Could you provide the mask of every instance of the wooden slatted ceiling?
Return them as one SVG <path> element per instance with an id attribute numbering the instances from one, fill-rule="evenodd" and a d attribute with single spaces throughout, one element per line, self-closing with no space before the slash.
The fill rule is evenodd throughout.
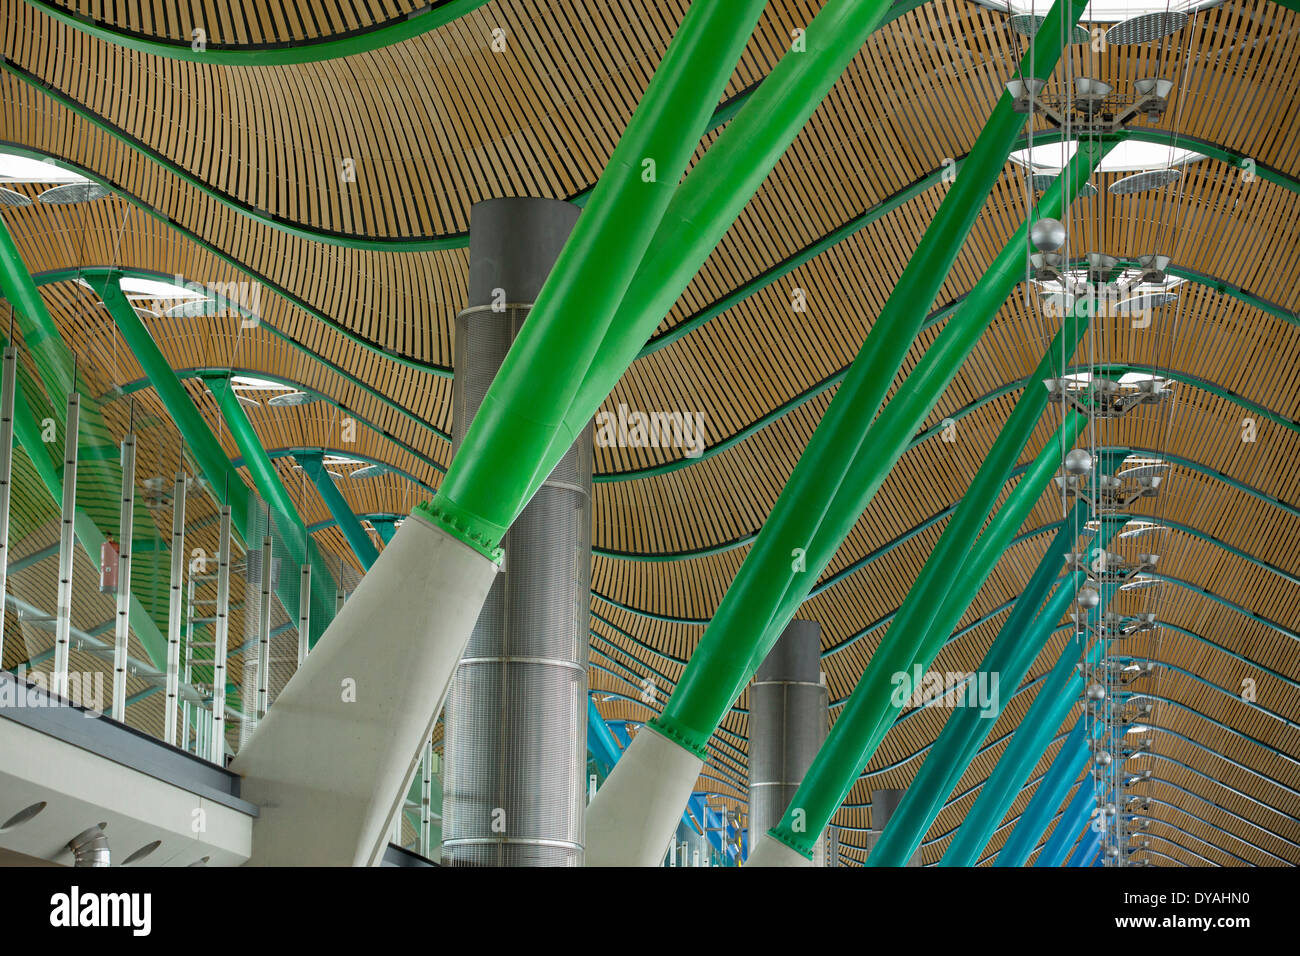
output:
<path id="1" fill-rule="evenodd" d="M 814 120 L 673 312 L 688 315 L 710 301 L 709 288 L 734 288 L 757 260 L 768 266 L 940 164 L 947 153 L 960 155 L 969 145 L 1000 86 L 1010 53 L 990 13 L 963 3 L 959 14 L 985 18 L 962 28 L 997 47 L 988 51 L 984 77 L 967 76 L 954 90 L 939 84 L 929 91 L 934 101 L 899 102 L 899 110 L 916 123 L 915 138 L 921 130 L 940 131 L 924 160 L 881 183 L 854 185 L 879 174 L 879 166 L 903 162 L 893 145 L 905 136 L 872 119 L 864 104 L 889 103 L 895 78 L 908 72 L 903 64 L 884 67 L 893 50 L 908 48 L 915 18 L 938 16 L 937 8 L 923 7 L 884 31 L 858 60 L 845 86 L 844 102 L 833 100 Z M 363 336 L 430 362 L 449 361 L 445 341 L 430 341 L 434 330 L 411 312 L 410 287 L 426 287 L 446 253 L 396 257 L 382 253 L 353 253 L 291 239 L 212 208 L 212 202 L 145 163 L 109 160 L 127 147 L 108 144 L 105 134 L 88 132 L 83 121 L 70 122 L 65 111 L 32 105 L 39 94 L 29 90 L 25 107 L 50 111 L 50 132 L 73 126 L 59 137 L 99 169 L 127 170 L 140 181 L 118 183 L 127 190 L 200 231 L 259 273 L 289 284 L 295 293 L 311 295 L 323 311 L 350 323 Z M 1247 154 L 1288 168 L 1285 153 L 1271 157 L 1256 147 L 1269 132 L 1243 128 L 1237 133 Z M 1180 130 L 1213 138 L 1214 127 L 1195 128 L 1196 110 L 1171 108 L 1168 125 L 1176 112 Z M 455 301 L 463 287 L 463 258 L 452 281 L 438 275 L 438 291 Z M 849 149 L 841 116 L 858 117 L 858 136 L 877 137 Z M 805 184 L 813 173 L 837 185 L 832 193 L 809 198 Z M 963 116 L 962 144 L 948 143 L 948 115 Z M 1295 71 L 1280 70 L 1269 79 L 1285 85 L 1275 100 L 1291 101 L 1285 79 Z M 872 71 L 878 87 L 857 88 L 852 84 L 861 71 Z M 176 95 L 174 85 L 155 84 L 161 103 Z M 496 184 L 482 194 L 525 191 L 507 184 Z M 303 91 L 285 82 L 283 96 L 301 96 Z M 385 197 L 404 190 L 390 181 L 381 192 Z M 834 165 L 814 165 L 809 157 L 829 157 Z M 747 236 L 763 236 L 761 253 Z M 423 169 L 443 168 L 436 162 L 420 163 Z M 230 126 L 246 133 L 247 120 Z M 283 171 L 275 170 L 275 181 L 287 181 Z M 276 143 L 282 138 L 267 134 L 260 138 Z M 220 131 L 196 139 L 211 142 Z M 247 116 L 259 116 L 266 112 L 250 108 Z M 192 65 L 168 64 L 173 71 Z M 113 96 L 121 103 L 137 99 Z M 1109 56 L 1125 56 L 1112 48 Z M 256 132 L 244 138 L 259 141 Z"/>
<path id="2" fill-rule="evenodd" d="M 865 51 L 663 325 L 674 325 L 970 145 L 1020 42 L 989 28 L 1000 18 L 965 4 L 925 7 L 890 28 L 886 68 L 879 37 Z M 707 409 L 711 439 L 735 433 L 845 364 L 940 198 L 927 193 L 689 336 L 635 365 L 610 403 Z M 450 355 L 450 318 L 461 302 L 465 264 L 463 251 L 398 255 L 321 247 L 251 224 L 6 75 L 1 136 L 83 163 L 363 337 L 435 364 Z M 341 215 L 327 163 L 313 184 L 306 152 L 327 156 L 339 138 L 319 117 L 288 108 L 329 88 L 332 66 L 276 71 L 280 84 L 224 80 L 222 102 L 204 69 L 100 49 L 89 74 L 133 78 L 118 113 L 130 133 L 191 169 L 216 144 L 204 176 L 242 201 L 260 195 L 246 164 L 270 168 L 321 216 Z M 1295 195 L 1214 161 L 1186 168 L 1183 183 L 1161 193 L 1075 204 L 1075 236 L 1097 232 L 1083 218 L 1104 217 L 1096 248 L 1129 257 L 1155 251 L 1296 309 Z M 661 477 L 597 486 L 597 543 L 616 550 L 678 552 L 743 537 L 756 529 L 829 399 L 823 394 L 725 453 Z M 1271 5 L 1228 4 L 1187 31 L 1189 74 L 1164 124 L 1295 172 L 1285 132 L 1294 126 L 1295 17 Z M 464 112 L 465 98 L 432 104 L 456 117 L 436 128 L 457 141 L 436 163 L 424 155 L 385 165 L 386 190 L 356 193 L 347 226 L 392 223 L 392 197 L 405 195 L 411 215 L 449 232 L 463 227 L 468 197 L 498 192 L 497 169 L 532 176 L 529 192 L 564 196 L 589 183 L 622 123 L 589 123 L 590 112 L 563 132 L 553 89 L 528 103 L 548 114 L 558 151 L 544 163 L 528 159 L 529 143 Z M 1103 327 L 1095 347 L 1110 360 L 1172 366 L 1295 419 L 1298 343 L 1294 327 L 1218 293 L 1183 285 L 1180 304 L 1147 336 Z M 1256 448 L 1239 442 L 1240 409 L 1181 384 L 1174 423 L 1150 414 L 1115 429 L 1123 442 L 1170 448 L 1295 504 L 1295 435 L 1265 421 Z M 958 448 L 929 442 L 908 453 L 831 567 L 838 571 L 952 502 L 943 490 L 964 488 L 1015 395 L 963 417 Z M 201 278 L 238 275 L 208 252 L 139 213 L 120 231 L 114 201 L 91 206 L 94 225 L 42 209 L 22 252 L 44 268 L 117 261 Z M 1178 466 L 1156 514 L 1190 524 L 1296 574 L 1294 520 L 1242 492 Z M 646 672 L 658 673 L 666 694 L 702 628 L 644 618 L 594 598 L 593 685 L 636 698 Z M 656 564 L 596 559 L 595 591 L 670 615 L 707 616 L 746 552 L 743 547 L 712 557 Z M 894 609 L 943 525 L 942 520 L 808 603 L 833 648 Z M 305 344 L 329 342 L 331 359 L 446 431 L 446 382 L 403 369 L 343 339 L 301 310 L 271 295 L 271 325 Z M 1045 345 L 1049 322 L 1009 303 L 929 422 L 1028 372 Z M 1233 581 L 1232 598 L 1281 624 L 1297 614 L 1295 586 L 1197 540 L 1172 532 L 1162 569 L 1204 587 Z M 1294 642 L 1192 590 L 1164 584 L 1161 616 L 1282 674 L 1296 675 Z M 938 300 L 947 301 L 967 291 L 1024 214 L 1021 177 L 1009 168 Z M 666 40 L 641 23 L 617 40 L 627 65 L 588 74 L 589 87 L 629 112 Z M 232 363 L 234 330 L 216 325 L 208 332 L 150 324 L 172 363 Z M 964 624 L 992 611 L 1017 592 L 1046 544 L 1041 536 L 1009 548 Z M 254 415 L 267 443 L 325 444 L 330 420 L 309 408 L 285 416 Z M 376 55 L 375 75 L 401 74 L 412 56 L 454 59 L 464 44 L 451 29 Z M 1227 680 L 1243 663 L 1190 638 L 1165 637 L 1172 664 Z M 198 115 L 241 115 L 239 143 L 206 134 L 178 140 L 161 119 L 186 109 L 187 97 Z M 892 731 L 872 766 L 895 764 L 934 738 L 940 713 L 920 713 Z M 1088 60 L 1087 72 L 1122 86 L 1140 76 L 1173 73 L 1137 49 Z M 714 742 L 719 776 L 744 780 L 744 696 Z M 833 699 L 847 695 L 882 627 L 826 658 Z M 251 372 L 312 368 L 268 335 L 239 339 Z M 1215 691 L 1171 679 L 1168 695 L 1248 733 L 1259 714 L 1216 711 Z M 344 483 L 356 510 L 406 511 L 410 484 L 391 478 L 368 492 Z M 959 637 L 940 659 L 950 669 L 973 668 L 1006 611 Z M 767 21 L 729 93 L 753 83 L 777 54 L 784 33 Z M 46 293 L 66 337 L 87 353 L 84 302 L 57 287 Z M 345 132 L 371 150 L 402 148 L 375 134 L 396 106 L 367 104 Z M 410 172 L 422 177 L 472 168 L 473 187 L 438 192 L 438 214 Z M 601 450 L 600 471 L 618 472 L 677 456 Z M 322 508 L 285 460 L 279 467 L 306 518 L 323 520 Z M 1294 713 L 1294 689 L 1256 670 L 1275 711 Z M 1186 743 L 1168 752 L 1215 776 L 1223 763 Z M 1217 734 L 1170 706 L 1168 724 L 1203 742 Z M 795 284 L 810 290 L 814 309 L 792 322 L 788 294 Z M 353 385 L 318 372 L 311 386 L 336 399 Z M 838 821 L 853 826 L 868 799 L 861 783 Z M 643 719 L 652 712 L 634 701 L 606 705 L 607 713 Z M 79 76 L 68 91 L 95 109 L 95 83 Z M 376 456 L 405 468 L 398 446 L 372 438 Z M 1048 495 L 1025 528 L 1053 520 L 1060 511 Z M 317 536 L 333 555 L 347 551 L 337 530 Z M 1254 746 L 1224 743 L 1224 752 L 1246 764 Z M 1010 728 L 1032 701 L 1031 690 L 1002 721 Z M 870 779 L 906 784 L 906 764 Z M 1247 773 L 1241 790 L 1278 801 Z M 445 454 L 437 441 L 411 434 L 411 446 Z M 502 90 L 489 83 L 472 88 L 485 104 Z M 991 767 L 991 756 L 967 776 L 976 785 Z M 908 359 L 910 368 L 936 332 L 929 332 Z M 809 194 L 813 182 L 835 184 L 826 195 Z M 345 229 L 343 218 L 304 221 Z M 33 43 L 27 63 L 48 62 Z M 109 417 L 125 428 L 120 400 Z"/>
<path id="3" fill-rule="evenodd" d="M 68 12 L 137 36 L 190 44 L 194 28 L 202 28 L 211 44 L 251 46 L 323 39 L 358 32 L 401 19 L 426 4 L 413 0 L 326 0 L 268 4 L 252 4 L 230 0 L 201 0 L 197 3 L 168 0 L 134 0 L 106 3 L 101 0 L 51 0 L 52 4 Z"/>

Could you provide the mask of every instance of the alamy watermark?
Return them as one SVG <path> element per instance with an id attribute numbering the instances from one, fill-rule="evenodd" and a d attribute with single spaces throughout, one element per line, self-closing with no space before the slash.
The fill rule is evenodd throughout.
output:
<path id="1" fill-rule="evenodd" d="M 626 404 L 620 403 L 613 412 L 603 411 L 595 416 L 595 444 L 600 447 L 653 448 L 679 448 L 684 450 L 685 458 L 699 458 L 705 448 L 705 412 L 695 412 L 630 410 Z"/>
<path id="2" fill-rule="evenodd" d="M 53 675 L 38 671 L 28 671 L 26 664 L 20 664 L 13 672 L 17 679 L 0 681 L 0 711 L 13 708 L 27 709 L 64 707 L 70 704 L 82 709 L 86 717 L 97 718 L 103 715 L 106 699 L 104 689 L 104 673 L 99 671 L 78 672 L 70 670 L 62 682 L 55 681 Z"/>
<path id="3" fill-rule="evenodd" d="M 170 309 L 169 313 L 187 316 L 239 316 L 242 328 L 256 327 L 260 322 L 262 297 L 261 283 L 246 281 L 235 281 L 202 283 L 186 279 L 178 274 L 174 276 L 174 284 L 192 295 L 180 300 Z"/>
<path id="4" fill-rule="evenodd" d="M 999 678 L 998 672 L 947 672 L 925 671 L 920 664 L 915 664 L 910 672 L 902 671 L 892 674 L 891 681 L 893 686 L 892 703 L 897 708 L 915 708 L 924 706 L 963 707 L 977 708 L 982 718 L 996 717 L 1000 713 Z"/>

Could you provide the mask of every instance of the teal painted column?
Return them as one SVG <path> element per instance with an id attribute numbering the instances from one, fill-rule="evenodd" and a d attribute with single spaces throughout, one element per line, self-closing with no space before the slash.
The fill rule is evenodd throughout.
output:
<path id="1" fill-rule="evenodd" d="M 1043 598 L 1056 579 L 1066 553 L 1072 551 L 1079 535 L 1083 532 L 1089 509 L 1085 501 L 1074 505 L 977 670 L 977 674 L 999 675 L 996 705 L 988 711 L 965 707 L 953 711 L 914 779 L 894 825 L 886 834 L 878 865 L 897 865 L 922 839 L 994 726 L 1008 701 L 1012 690 L 1020 685 L 1087 576 L 1085 571 L 1072 572 L 1040 613 Z M 1121 525 L 1112 525 L 1100 545 L 1107 546 Z"/>
<path id="2" fill-rule="evenodd" d="M 1086 778 L 1081 781 L 1074 797 L 1066 808 L 1046 844 L 1034 863 L 1035 867 L 1061 867 L 1071 847 L 1079 835 L 1081 829 L 1089 820 L 1093 811 L 1098 806 L 1092 779 Z"/>
<path id="3" fill-rule="evenodd" d="M 1084 682 L 1078 666 L 1081 659 L 1089 666 L 1100 660 L 1104 651 L 1104 640 L 1097 640 L 1085 653 L 1079 641 L 1085 634 L 1076 634 L 1066 645 L 984 787 L 940 862 L 941 866 L 970 866 L 988 843 L 994 831 L 1020 792 L 1034 765 L 1041 757 L 1067 712 L 1076 702 Z M 1089 615 L 1090 620 L 1098 619 L 1117 590 L 1117 585 L 1108 583 L 1101 586 L 1101 601 Z"/>
<path id="4" fill-rule="evenodd" d="M 1078 779 L 1079 773 L 1088 758 L 1088 729 L 1085 715 L 1081 713 L 1069 735 L 1061 747 L 1026 808 L 1016 822 L 994 863 L 998 867 L 1016 867 L 1023 866 L 1069 789 Z M 1096 721 L 1092 729 L 1094 733 L 1102 724 Z"/>
<path id="5" fill-rule="evenodd" d="M 385 546 L 391 541 L 396 531 L 396 519 L 390 518 L 371 518 L 370 521 L 372 525 L 376 530 Z"/>
<path id="6" fill-rule="evenodd" d="M 294 456 L 314 485 L 352 550 L 367 572 L 378 557 L 378 552 L 371 539 L 324 465 L 324 452 L 300 452 Z M 390 521 L 389 538 L 392 533 Z"/>

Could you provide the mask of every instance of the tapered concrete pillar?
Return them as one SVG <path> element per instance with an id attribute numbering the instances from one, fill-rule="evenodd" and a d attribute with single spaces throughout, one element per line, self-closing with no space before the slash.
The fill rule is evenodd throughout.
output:
<path id="1" fill-rule="evenodd" d="M 749 744 L 749 828 L 753 840 L 778 823 L 826 737 L 828 728 L 827 690 L 821 680 L 820 657 L 820 624 L 796 619 L 789 624 L 758 670 L 750 691 Z M 824 865 L 824 844 L 819 840 L 813 865 Z"/>
<path id="2" fill-rule="evenodd" d="M 508 557 L 489 594 L 453 681 L 446 708 L 442 859 L 449 865 L 538 866 L 582 866 L 586 796 L 586 752 L 592 449 L 589 429 L 563 458 L 501 543 Z M 538 199 L 495 199 L 476 204 L 471 211 L 469 305 L 456 317 L 453 446 L 458 446 L 577 218 L 580 209 L 568 203 Z"/>
<path id="3" fill-rule="evenodd" d="M 871 827 L 867 836 L 868 859 L 884 828 L 906 792 L 904 788 L 872 790 L 871 803 Z M 921 867 L 921 852 L 919 848 L 905 866 L 910 867 Z"/>

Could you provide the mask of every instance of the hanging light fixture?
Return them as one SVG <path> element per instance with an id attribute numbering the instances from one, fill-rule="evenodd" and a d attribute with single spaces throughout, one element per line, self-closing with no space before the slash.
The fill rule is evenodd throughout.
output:
<path id="1" fill-rule="evenodd" d="M 0 206 L 15 208 L 28 206 L 32 204 L 31 198 L 24 194 L 14 190 L 4 187 L 0 187 Z"/>
<path id="2" fill-rule="evenodd" d="M 102 198 L 110 194 L 110 190 L 99 184 L 91 182 L 76 182 L 53 187 L 39 194 L 37 198 L 42 203 L 54 205 L 67 205 L 91 202 Z"/>
<path id="3" fill-rule="evenodd" d="M 1108 188 L 1108 192 L 1114 195 L 1132 194 L 1161 188 L 1178 180 L 1181 176 L 1180 170 L 1170 168 L 1143 172 L 1125 177 L 1111 184 Z"/>

